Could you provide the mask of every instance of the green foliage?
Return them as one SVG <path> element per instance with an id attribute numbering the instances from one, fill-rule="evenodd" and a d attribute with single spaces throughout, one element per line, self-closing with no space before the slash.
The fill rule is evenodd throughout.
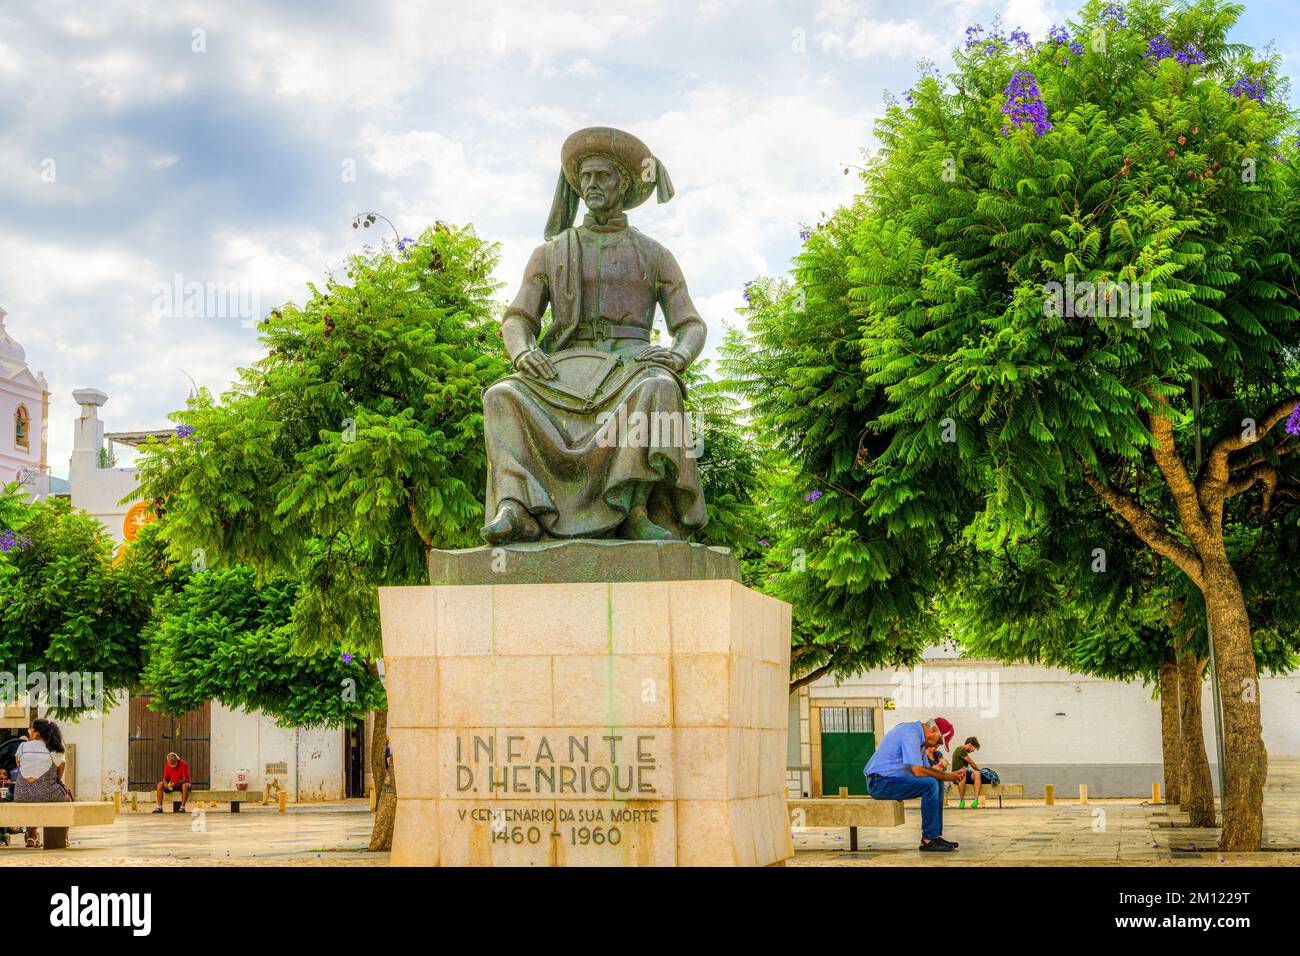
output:
<path id="1" fill-rule="evenodd" d="M 142 662 L 140 631 L 149 618 L 156 577 L 152 569 L 138 562 L 113 563 L 113 544 L 98 521 L 87 513 L 73 510 L 66 499 L 50 498 L 34 504 L 24 501 L 16 484 L 0 489 L 0 522 L 25 542 L 0 554 L 0 670 L 15 673 L 24 664 L 28 672 L 102 674 L 106 703 L 113 692 L 136 688 Z"/>
<path id="2" fill-rule="evenodd" d="M 258 586 L 253 570 L 239 566 L 194 573 L 180 590 L 166 596 L 144 636 L 148 659 L 142 678 L 152 695 L 152 708 L 177 715 L 213 699 L 231 707 L 263 711 L 285 726 L 337 726 L 384 705 L 383 685 L 357 660 L 345 661 L 340 646 L 303 653 L 296 650 L 291 619 L 297 585 L 283 579 L 269 580 Z"/>
<path id="3" fill-rule="evenodd" d="M 884 148 L 865 174 L 866 192 L 851 236 L 850 297 L 866 329 L 863 359 L 868 382 L 889 392 L 890 408 L 875 424 L 893 435 L 879 462 L 886 468 L 979 466 L 990 478 L 982 528 L 990 540 L 1025 532 L 1080 478 L 1082 465 L 1100 474 L 1140 464 L 1152 443 L 1143 419 L 1158 398 L 1185 416 L 1193 377 L 1207 381 L 1207 420 L 1239 430 L 1231 416 L 1250 398 L 1254 416 L 1287 397 L 1288 363 L 1300 341 L 1294 251 L 1297 202 L 1293 116 L 1281 101 L 1238 98 L 1226 88 L 1245 70 L 1263 68 L 1225 38 L 1240 8 L 1207 0 L 1170 11 L 1158 2 L 1128 3 L 1128 26 L 1110 29 L 1099 21 L 1100 3 L 1088 4 L 1073 32 L 1082 39 L 1104 37 L 1077 57 L 1048 42 L 1029 52 L 959 53 L 950 85 L 930 76 L 919 83 L 912 109 L 893 108 L 877 130 Z M 1052 314 L 1046 284 L 1072 282 L 1150 284 L 1150 325 L 1139 315 Z M 1015 69 L 1034 73 L 1054 127 L 1040 138 L 1030 130 L 1002 132 L 1003 91 Z M 1149 38 L 1159 34 L 1200 47 L 1208 62 L 1187 67 L 1172 58 L 1144 58 Z M 957 422 L 958 441 L 946 444 L 936 437 L 945 417 Z"/>
<path id="4" fill-rule="evenodd" d="M 296 632 L 318 646 L 345 641 L 368 658 L 379 654 L 376 585 L 415 584 L 425 579 L 425 547 L 464 547 L 478 542 L 486 461 L 482 438 L 481 391 L 507 370 L 493 318 L 491 274 L 497 251 L 469 230 L 438 225 L 403 253 L 371 252 L 350 258 L 345 282 L 330 276 L 322 290 L 312 286 L 305 307 L 286 303 L 263 323 L 262 339 L 269 351 L 218 402 L 205 392 L 172 417 L 187 433 L 149 447 L 140 467 L 142 493 L 161 504 L 174 561 L 217 567 L 247 564 L 263 576 L 288 575 L 300 583 L 293 612 Z"/>
<path id="5" fill-rule="evenodd" d="M 745 417 L 739 397 L 729 383 L 708 377 L 708 363 L 701 361 L 690 367 L 683 376 L 688 388 L 687 411 L 693 417 L 699 448 L 698 466 L 710 522 L 694 538 L 705 545 L 731 548 L 740 560 L 744 582 L 751 585 L 758 568 L 755 560 L 761 550 L 766 521 L 760 506 L 764 470 L 769 467 L 769 457 Z"/>
<path id="6" fill-rule="evenodd" d="M 921 645 L 955 628 L 1005 659 L 1041 658 L 1096 673 L 1148 674 L 1166 638 L 1161 601 L 1186 592 L 1187 582 L 1169 567 L 1153 577 L 1151 554 L 1088 495 L 1083 468 L 1121 488 L 1153 514 L 1173 519 L 1172 495 L 1151 459 L 1147 416 L 1157 401 L 1170 404 L 1180 446 L 1191 448 L 1190 395 L 1194 379 L 1202 383 L 1204 440 L 1236 432 L 1297 392 L 1300 320 L 1295 243 L 1297 216 L 1296 120 L 1277 81 L 1262 102 L 1232 92 L 1233 81 L 1277 66 L 1226 38 L 1241 8 L 1213 0 L 1174 7 L 1152 0 L 1126 4 L 1127 24 L 1105 23 L 1100 0 L 1092 0 L 1069 28 L 1084 52 L 1046 41 L 1024 48 L 1005 41 L 956 52 L 956 72 L 945 80 L 926 68 L 906 107 L 892 106 L 876 130 L 882 149 L 866 165 L 863 194 L 813 230 L 795 264 L 793 284 L 760 279 L 750 286 L 749 341 L 725 355 L 762 433 L 786 458 L 791 483 L 773 502 L 782 531 L 769 588 L 790 602 L 835 672 L 857 651 L 864 663 L 911 663 Z M 1282 478 L 1267 515 L 1254 494 L 1229 500 L 1228 524 L 1254 525 L 1274 545 L 1282 540 L 1270 530 L 1300 519 L 1292 444 L 1278 427 L 1251 449 Z M 1012 76 L 1033 75 L 1053 127 L 1042 135 L 1009 124 L 1003 110 Z M 1102 528 L 1128 541 L 1109 555 L 1121 565 L 1107 582 L 1085 581 L 1092 540 Z M 1129 283 L 1128 311 L 1090 307 L 1082 287 L 1065 310 L 1065 285 Z M 1203 52 L 1204 64 L 1144 56 L 1156 35 Z M 808 556 L 806 573 L 793 571 L 795 548 Z"/>
<path id="7" fill-rule="evenodd" d="M 799 677 L 823 668 L 842 675 L 885 662 L 905 666 L 918 660 L 921 649 L 937 638 L 929 597 L 942 586 L 946 547 L 962 529 L 961 516 L 935 503 L 961 485 L 963 477 L 940 473 L 878 471 L 875 460 L 886 443 L 869 425 L 888 408 L 885 394 L 862 380 L 862 326 L 848 306 L 848 243 L 860 207 L 842 210 L 810 238 L 795 267 L 796 284 L 760 279 L 748 286 L 747 339 L 729 338 L 722 348 L 722 367 L 748 404 L 759 442 L 772 449 L 765 487 L 769 514 L 764 589 L 794 605 L 794 674 Z M 877 501 L 863 501 L 862 490 L 878 474 Z"/>

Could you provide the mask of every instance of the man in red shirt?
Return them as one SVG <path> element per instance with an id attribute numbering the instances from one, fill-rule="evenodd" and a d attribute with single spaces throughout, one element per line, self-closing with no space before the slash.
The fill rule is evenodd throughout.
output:
<path id="1" fill-rule="evenodd" d="M 157 785 L 156 790 L 158 805 L 154 812 L 163 813 L 163 791 L 170 793 L 179 790 L 182 796 L 180 807 L 180 812 L 184 812 L 192 786 L 189 767 L 186 761 L 173 752 L 167 754 L 162 781 Z"/>

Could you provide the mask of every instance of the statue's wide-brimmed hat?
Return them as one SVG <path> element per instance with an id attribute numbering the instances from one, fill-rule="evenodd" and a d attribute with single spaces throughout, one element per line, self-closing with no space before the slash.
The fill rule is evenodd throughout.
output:
<path id="1" fill-rule="evenodd" d="M 573 225 L 580 195 L 578 175 L 582 162 L 590 157 L 601 157 L 613 162 L 625 176 L 627 183 L 623 196 L 623 209 L 628 210 L 645 202 L 652 194 L 656 194 L 660 203 L 668 202 L 674 194 L 672 183 L 662 163 L 639 138 L 625 131 L 606 127 L 589 127 L 571 134 L 561 147 L 561 171 L 546 231 L 548 239 Z"/>

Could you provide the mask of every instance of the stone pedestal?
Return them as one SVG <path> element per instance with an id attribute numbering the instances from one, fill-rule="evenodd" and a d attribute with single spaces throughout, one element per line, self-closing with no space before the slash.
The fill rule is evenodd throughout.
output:
<path id="1" fill-rule="evenodd" d="M 391 742 L 399 797 L 392 856 L 393 865 L 767 865 L 793 855 L 785 803 L 790 607 L 727 578 L 708 580 L 577 582 L 558 584 L 458 584 L 380 589 Z"/>

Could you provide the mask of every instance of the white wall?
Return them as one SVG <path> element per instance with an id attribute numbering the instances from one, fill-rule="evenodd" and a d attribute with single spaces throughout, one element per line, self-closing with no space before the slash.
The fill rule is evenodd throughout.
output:
<path id="1" fill-rule="evenodd" d="M 129 732 L 129 703 L 124 699 L 105 715 L 97 718 L 84 718 L 78 721 L 59 721 L 66 742 L 76 744 L 76 779 L 74 793 L 77 800 L 109 800 L 114 791 L 127 791 Z"/>
<path id="2" fill-rule="evenodd" d="M 1150 685 L 1096 679 L 1053 668 L 1026 665 L 1004 666 L 985 660 L 945 659 L 937 656 L 910 671 L 875 670 L 837 682 L 825 677 L 808 688 L 812 698 L 891 697 L 897 709 L 884 711 L 885 732 L 901 722 L 943 715 L 954 724 L 956 742 L 975 735 L 981 741 L 980 765 L 1014 770 L 1008 781 L 1023 779 L 1036 788 L 1049 777 L 1063 784 L 1096 780 L 1103 796 L 1118 788 L 1140 794 L 1158 776 L 1162 758 L 1159 704 Z M 1262 679 L 1260 690 L 1265 747 L 1270 755 L 1300 757 L 1300 676 Z M 1216 762 L 1209 681 L 1201 687 L 1204 733 L 1211 764 Z M 1032 770 L 1036 766 L 1056 768 L 1047 777 Z"/>
<path id="3" fill-rule="evenodd" d="M 41 461 L 43 432 L 43 395 L 40 386 L 30 383 L 27 372 L 20 372 L 18 377 L 13 379 L 0 379 L 0 485 L 14 480 L 18 472 L 24 468 L 36 468 Z M 28 449 L 23 449 L 15 443 L 15 414 L 19 405 L 25 406 L 29 416 Z"/>
<path id="4" fill-rule="evenodd" d="M 297 802 L 336 800 L 344 797 L 344 760 L 343 731 L 339 728 L 284 728 L 264 714 L 231 709 L 213 701 L 211 715 L 211 784 L 214 789 L 234 789 L 239 770 L 247 771 L 250 790 L 260 791 L 273 780 Z M 266 774 L 266 764 L 286 764 L 285 773 Z"/>

